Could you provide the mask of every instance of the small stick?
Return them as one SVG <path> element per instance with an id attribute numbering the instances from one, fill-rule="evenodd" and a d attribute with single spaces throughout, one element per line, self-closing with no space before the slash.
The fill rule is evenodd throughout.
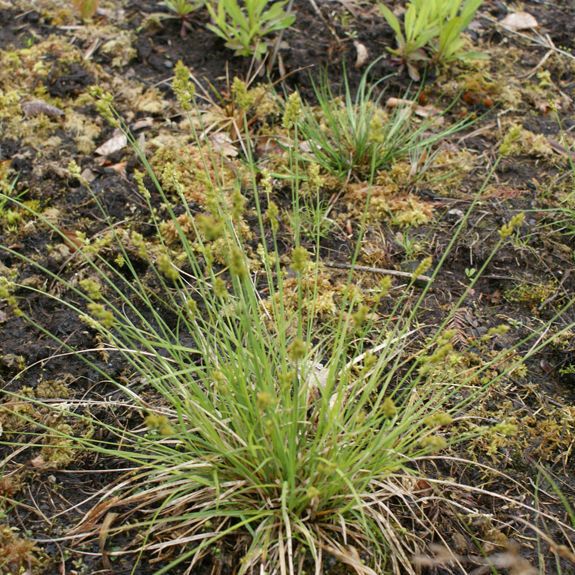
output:
<path id="1" fill-rule="evenodd" d="M 431 277 L 423 275 L 416 276 L 412 273 L 375 267 L 360 265 L 355 265 L 343 263 L 329 262 L 323 262 L 328 267 L 339 269 L 351 269 L 349 270 L 368 272 L 382 274 L 412 280 L 416 282 L 428 284 L 432 281 Z"/>
<path id="2" fill-rule="evenodd" d="M 319 8 L 315 0 L 310 0 L 310 3 L 313 9 L 324 24 L 329 32 L 339 44 L 341 40 L 338 36 L 334 28 L 330 24 Z"/>

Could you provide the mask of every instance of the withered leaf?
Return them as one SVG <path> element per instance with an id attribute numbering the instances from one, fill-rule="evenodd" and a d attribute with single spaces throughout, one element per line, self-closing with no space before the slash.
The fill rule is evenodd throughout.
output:
<path id="1" fill-rule="evenodd" d="M 123 149 L 128 144 L 127 136 L 121 132 L 117 132 L 110 139 L 105 142 L 95 150 L 95 153 L 102 156 L 108 156 L 113 154 Z"/>
<path id="2" fill-rule="evenodd" d="M 500 23 L 504 27 L 514 31 L 530 30 L 538 27 L 538 23 L 534 16 L 526 12 L 515 12 L 507 15 Z"/>
<path id="3" fill-rule="evenodd" d="M 22 112 L 28 117 L 34 117 L 43 114 L 48 117 L 56 118 L 64 115 L 64 112 L 60 109 L 41 100 L 32 100 L 21 104 Z"/>

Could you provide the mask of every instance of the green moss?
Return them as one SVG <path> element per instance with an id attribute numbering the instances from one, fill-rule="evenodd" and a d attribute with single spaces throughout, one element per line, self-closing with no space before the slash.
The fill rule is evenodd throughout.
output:
<path id="1" fill-rule="evenodd" d="M 359 217 L 363 211 L 369 193 L 370 201 L 370 207 L 368 217 L 371 221 L 389 221 L 395 225 L 404 228 L 426 224 L 432 219 L 433 211 L 432 204 L 424 201 L 409 191 L 413 183 L 411 165 L 407 162 L 397 162 L 387 170 L 379 172 L 374 186 L 368 186 L 362 183 L 348 185 L 345 196 L 351 213 Z"/>
<path id="2" fill-rule="evenodd" d="M 45 445 L 42 447 L 38 456 L 41 460 L 37 460 L 40 467 L 51 469 L 65 469 L 73 460 L 78 450 L 73 447 L 75 443 L 74 436 L 74 430 L 69 424 L 63 423 L 57 423 L 50 431 L 44 441 Z"/>
<path id="3" fill-rule="evenodd" d="M 557 285 L 555 281 L 551 281 L 544 284 L 519 284 L 510 289 L 506 290 L 504 293 L 505 298 L 511 302 L 526 304 L 533 308 L 537 307 L 550 298 L 557 291 Z"/>
<path id="4" fill-rule="evenodd" d="M 183 142 L 178 144 L 173 141 L 172 145 L 161 146 L 151 158 L 151 164 L 154 168 L 165 193 L 177 195 L 182 194 L 189 201 L 195 202 L 203 206 L 208 206 L 209 197 L 215 193 L 214 189 L 226 183 L 230 185 L 236 180 L 233 174 L 223 168 L 217 170 L 217 174 L 209 167 L 220 163 L 216 157 L 212 158 L 207 150 L 202 150 Z M 224 183 L 220 180 L 224 177 Z"/>
<path id="5" fill-rule="evenodd" d="M 0 573 L 8 575 L 21 575 L 32 573 L 39 573 L 35 570 L 40 566 L 42 555 L 35 542 L 17 534 L 16 530 L 4 525 L 0 525 Z M 31 567 L 35 571 L 30 571 Z"/>
<path id="6" fill-rule="evenodd" d="M 512 156 L 525 155 L 540 158 L 551 158 L 554 154 L 553 149 L 544 135 L 534 133 L 515 123 L 510 125 L 500 145 L 499 149 L 502 156 Z"/>
<path id="7" fill-rule="evenodd" d="M 173 282 L 177 281 L 180 276 L 179 271 L 175 268 L 169 255 L 167 254 L 161 254 L 158 258 L 157 262 L 158 268 L 161 274 L 167 279 Z"/>
<path id="8" fill-rule="evenodd" d="M 5 439 L 9 439 L 30 427 L 29 421 L 33 421 L 38 418 L 38 411 L 33 404 L 23 400 L 14 400 L 6 402 L 0 406 L 0 435 Z M 29 390 L 28 394 L 33 395 L 33 391 Z M 21 394 L 27 393 L 25 389 Z"/>
<path id="9" fill-rule="evenodd" d="M 36 397 L 46 399 L 53 399 L 58 398 L 65 399 L 71 397 L 72 393 L 69 385 L 73 378 L 71 375 L 67 375 L 58 380 L 46 380 L 41 382 L 36 386 L 35 391 Z"/>

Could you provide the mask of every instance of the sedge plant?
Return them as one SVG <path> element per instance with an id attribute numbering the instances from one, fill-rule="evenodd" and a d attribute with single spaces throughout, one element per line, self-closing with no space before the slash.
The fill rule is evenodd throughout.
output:
<path id="1" fill-rule="evenodd" d="M 89 350 L 76 350 L 56 334 L 47 333 L 71 353 L 75 353 L 123 393 L 122 406 L 141 414 L 140 425 L 124 427 L 81 411 L 87 400 L 47 405 L 70 418 L 85 419 L 103 431 L 90 437 L 77 437 L 52 429 L 79 449 L 120 460 L 131 470 L 93 498 L 94 504 L 76 530 L 76 537 L 99 537 L 103 520 L 108 540 L 125 533 L 139 533 L 130 549 L 138 560 L 147 552 L 167 558 L 157 564 L 155 575 L 173 573 L 176 567 L 193 574 L 200 561 L 223 541 L 236 540 L 239 574 L 261 572 L 294 575 L 308 570 L 320 574 L 329 555 L 363 575 L 418 572 L 412 558 L 427 549 L 420 533 L 426 529 L 432 538 L 448 543 L 421 503 L 425 462 L 468 441 L 474 434 L 458 428 L 468 406 L 515 367 L 509 359 L 519 348 L 525 360 L 546 344 L 540 333 L 528 335 L 511 348 L 493 354 L 483 365 L 468 365 L 452 347 L 447 317 L 435 330 L 420 323 L 418 312 L 467 220 L 467 214 L 438 263 L 425 259 L 409 283 L 396 292 L 390 281 L 380 283 L 369 308 L 359 294 L 352 270 L 339 291 L 336 312 L 329 321 L 322 321 L 317 307 L 322 293 L 321 233 L 304 234 L 292 217 L 288 248 L 271 178 L 257 169 L 246 133 L 243 186 L 226 192 L 211 154 L 206 154 L 206 174 L 213 186 L 203 212 L 193 211 L 174 172 L 175 197 L 165 194 L 144 154 L 106 96 L 100 99 L 100 110 L 126 134 L 145 171 L 137 177 L 140 194 L 148 204 L 150 221 L 159 233 L 146 244 L 110 225 L 117 257 L 112 260 L 86 243 L 77 247 L 76 257 L 92 282 L 76 282 L 6 245 L 1 250 L 31 266 L 59 286 L 54 295 L 33 285 L 4 280 L 0 292 L 18 312 L 46 333 L 37 320 L 18 307 L 18 298 L 27 291 L 51 298 L 80 316 L 104 346 L 98 351 L 120 356 L 134 375 L 133 385 L 107 372 Z M 156 204 L 164 203 L 177 234 L 177 249 L 164 243 Z M 297 143 L 300 113 L 294 98 L 283 122 Z M 521 228 L 520 214 L 500 229 L 496 250 Z M 146 253 L 151 265 L 146 279 L 134 264 L 134 250 Z M 437 494 L 436 501 L 460 514 L 465 507 Z M 458 306 L 490 263 L 489 257 L 454 306 Z M 293 179 L 292 210 L 299 209 L 298 180 Z M 188 110 L 191 96 L 181 85 L 176 92 Z M 432 279 L 422 288 L 415 286 L 416 278 L 428 271 Z M 39 217 L 55 236 L 64 237 L 55 224 Z M 72 164 L 69 172 L 84 185 L 79 169 Z M 190 227 L 184 227 L 175 206 L 183 210 Z M 249 234 L 244 225 L 247 216 L 255 223 Z M 352 264 L 357 260 L 361 236 L 353 250 Z M 389 306 L 389 313 L 379 312 L 383 301 Z M 291 158 L 297 171 L 298 155 Z"/>
<path id="2" fill-rule="evenodd" d="M 427 155 L 431 147 L 464 127 L 468 121 L 462 121 L 436 131 L 431 121 L 418 122 L 414 115 L 415 102 L 405 99 L 403 104 L 390 111 L 380 104 L 384 93 L 378 88 L 385 78 L 375 84 L 368 84 L 368 74 L 363 75 L 357 91 L 353 94 L 344 72 L 343 95 L 335 96 L 324 74 L 319 83 L 314 83 L 314 93 L 318 103 L 317 107 L 305 106 L 296 126 L 306 151 L 301 154 L 301 162 L 313 161 L 319 165 L 323 171 L 345 180 L 365 180 L 371 174 L 389 167 L 395 162 L 402 159 Z"/>
<path id="3" fill-rule="evenodd" d="M 235 51 L 236 56 L 252 56 L 259 61 L 264 57 L 268 49 L 268 36 L 273 33 L 290 27 L 295 22 L 295 15 L 286 9 L 288 1 L 252 0 L 244 0 L 240 3 L 236 0 L 215 0 L 206 4 L 211 18 L 208 28 L 225 41 L 225 46 Z"/>

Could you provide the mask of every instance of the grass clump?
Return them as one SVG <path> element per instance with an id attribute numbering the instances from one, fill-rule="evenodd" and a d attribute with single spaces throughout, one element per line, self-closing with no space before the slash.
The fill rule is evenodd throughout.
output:
<path id="1" fill-rule="evenodd" d="M 504 361 L 521 347 L 523 361 L 545 345 L 537 333 L 481 362 L 470 363 L 453 345 L 448 315 L 435 330 L 420 325 L 418 312 L 433 282 L 418 292 L 414 279 L 428 272 L 435 279 L 467 218 L 463 220 L 437 265 L 425 257 L 399 295 L 391 297 L 393 282 L 383 281 L 367 303 L 351 271 L 337 289 L 335 309 L 327 321 L 321 321 L 320 227 L 304 235 L 294 216 L 289 235 L 277 218 L 273 188 L 264 185 L 252 155 L 249 137 L 245 137 L 244 187 L 230 196 L 220 188 L 216 165 L 205 155 L 209 202 L 199 211 L 188 201 L 184 184 L 174 171 L 169 198 L 145 156 L 108 101 L 105 106 L 110 119 L 125 132 L 146 171 L 148 192 L 140 195 L 146 201 L 158 257 L 150 258 L 147 279 L 135 266 L 122 232 L 110 224 L 119 253 L 113 262 L 86 244 L 78 245 L 75 257 L 86 267 L 88 280 L 76 285 L 5 245 L 3 251 L 34 267 L 61 287 L 55 299 L 81 317 L 103 345 L 98 352 L 119 355 L 140 383 L 136 386 L 107 372 L 89 353 L 80 353 L 87 363 L 126 395 L 121 404 L 139 417 L 140 425 L 123 427 L 105 419 L 96 421 L 65 404 L 55 407 L 68 416 L 86 418 L 103 432 L 73 438 L 62 425 L 50 430 L 55 442 L 114 458 L 133 468 L 120 481 L 107 488 L 76 530 L 83 537 L 98 537 L 104 520 L 108 536 L 137 531 L 131 551 L 157 553 L 163 561 L 155 575 L 170 573 L 180 565 L 191 574 L 203 557 L 222 541 L 237 538 L 238 572 L 303 573 L 310 563 L 321 574 L 328 554 L 362 574 L 418 572 L 412 558 L 427 551 L 420 529 L 447 546 L 441 526 L 430 521 L 420 499 L 432 496 L 445 513 L 463 508 L 425 482 L 427 464 L 470 438 L 459 426 L 472 403 L 514 367 Z M 294 96 L 284 124 L 296 141 L 303 125 Z M 160 200 L 172 224 L 170 247 L 165 245 L 155 201 Z M 299 212 L 299 178 L 292 179 L 292 212 Z M 457 309 L 492 259 L 488 257 L 453 310 Z M 495 248 L 499 250 L 518 221 L 506 225 Z M 401 141 L 416 141 L 406 123 Z M 253 234 L 241 232 L 248 218 L 253 224 Z M 66 349 L 79 352 L 55 335 L 49 334 Z M 358 164 L 344 166 L 340 173 L 349 175 Z M 299 152 L 290 157 L 298 175 Z M 352 262 L 356 261 L 362 239 L 358 240 Z M 372 172 L 375 153 L 366 161 Z M 64 234 L 46 221 L 54 234 Z M 39 291 L 20 284 L 19 290 Z M 370 207 L 367 200 L 362 225 Z M 32 316 L 27 320 L 43 329 Z M 121 256 L 122 270 L 114 263 Z"/>
<path id="2" fill-rule="evenodd" d="M 303 105 L 300 111 L 296 123 L 297 128 L 296 135 L 306 153 L 301 156 L 305 160 L 311 160 L 319 165 L 325 172 L 343 179 L 357 179 L 361 181 L 368 179 L 381 170 L 389 168 L 394 162 L 407 158 L 415 158 L 425 155 L 433 145 L 461 129 L 465 121 L 435 132 L 431 121 L 418 122 L 414 114 L 415 105 L 406 100 L 392 110 L 384 108 L 381 104 L 383 94 L 377 85 L 368 85 L 365 73 L 355 94 L 353 94 L 348 83 L 344 81 L 344 93 L 340 98 L 334 95 L 325 77 L 314 88 L 318 106 L 316 110 Z"/>

